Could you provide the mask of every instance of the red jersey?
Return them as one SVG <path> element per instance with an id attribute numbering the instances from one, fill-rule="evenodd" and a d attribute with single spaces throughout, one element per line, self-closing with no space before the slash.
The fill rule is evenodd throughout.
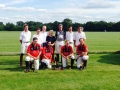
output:
<path id="1" fill-rule="evenodd" d="M 43 51 L 43 47 L 40 47 L 41 51 L 41 55 Z"/>
<path id="2" fill-rule="evenodd" d="M 76 48 L 76 53 L 78 54 L 82 54 L 82 52 L 88 52 L 88 48 L 87 45 L 83 44 L 79 44 Z"/>
<path id="3" fill-rule="evenodd" d="M 61 51 L 60 52 L 65 56 L 67 56 L 73 53 L 73 51 L 72 46 L 67 46 L 65 45 L 61 47 Z"/>
<path id="4" fill-rule="evenodd" d="M 51 59 L 51 57 L 53 53 L 53 48 L 51 47 L 45 47 L 47 46 L 43 47 L 43 53 L 42 51 L 43 57 L 43 59 L 45 59 L 44 54 L 47 58 Z"/>
<path id="5" fill-rule="evenodd" d="M 41 49 L 40 44 L 36 44 L 36 46 L 35 46 L 32 44 L 30 44 L 27 49 L 27 53 L 28 53 L 33 56 L 36 57 L 38 56 L 41 51 Z"/>

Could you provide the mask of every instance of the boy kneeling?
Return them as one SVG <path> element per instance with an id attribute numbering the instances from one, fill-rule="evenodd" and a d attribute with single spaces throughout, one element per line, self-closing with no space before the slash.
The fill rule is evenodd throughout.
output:
<path id="1" fill-rule="evenodd" d="M 71 68 L 73 68 L 74 60 L 73 49 L 71 45 L 70 47 L 70 43 L 69 40 L 66 40 L 65 43 L 65 45 L 61 47 L 60 53 L 62 57 L 62 62 L 63 68 L 66 68 L 66 64 L 69 58 L 70 60 L 71 58 Z"/>
<path id="2" fill-rule="evenodd" d="M 26 64 L 26 73 L 29 72 L 30 68 L 32 68 L 31 64 L 32 65 L 31 63 L 34 62 L 34 69 L 37 70 L 39 69 L 39 57 L 41 53 L 41 48 L 40 44 L 36 43 L 38 42 L 38 40 L 35 36 L 33 39 L 33 42 L 28 46 L 27 51 Z"/>
<path id="3" fill-rule="evenodd" d="M 83 39 L 84 38 L 81 38 L 79 39 L 80 43 L 76 48 L 76 52 L 77 56 L 76 54 L 77 60 L 77 68 L 81 70 L 86 68 L 87 64 L 87 60 L 89 59 L 88 52 L 88 48 Z"/>
<path id="4" fill-rule="evenodd" d="M 44 66 L 48 66 L 47 67 L 47 68 L 51 69 L 52 67 L 51 63 L 52 61 L 53 47 L 52 49 L 51 42 L 49 40 L 47 43 L 47 46 L 43 47 L 43 57 L 41 61 L 41 68 L 44 68 Z M 45 67 L 45 68 L 46 68 L 46 67 Z"/>

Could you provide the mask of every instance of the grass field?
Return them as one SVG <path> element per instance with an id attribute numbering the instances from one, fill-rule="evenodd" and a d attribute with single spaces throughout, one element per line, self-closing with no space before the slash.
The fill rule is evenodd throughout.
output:
<path id="1" fill-rule="evenodd" d="M 49 90 L 120 90 L 120 52 L 119 54 L 120 46 L 120 39 L 119 41 L 120 36 L 120 32 L 86 32 L 87 40 L 86 42 L 89 47 L 90 55 L 89 53 L 90 58 L 88 62 L 88 65 L 86 69 L 81 71 L 77 70 L 76 68 L 76 64 L 74 64 L 75 68 L 76 69 L 61 70 L 39 70 L 38 72 L 34 72 L 24 73 L 25 67 L 19 67 L 19 55 L 15 53 L 20 53 L 20 49 L 19 36 L 20 32 L 0 32 L 0 90 Z M 32 32 L 33 35 L 36 32 Z M 119 53 L 114 53 L 117 52 Z"/>
<path id="2" fill-rule="evenodd" d="M 92 52 L 114 52 L 120 50 L 120 32 L 86 32 L 87 40 L 86 42 L 89 47 L 89 51 Z M 20 45 L 19 40 L 20 32 L 17 31 L 15 32 L 16 31 L 12 32 L 14 31 L 9 32 L 5 31 L 7 32 L 3 31 L 5 32 L 0 32 L 0 52 L 20 52 Z M 32 32 L 32 36 L 34 33 L 36 32 Z"/>
<path id="3" fill-rule="evenodd" d="M 25 67 L 21 68 L 19 66 L 19 62 L 18 60 L 19 56 L 0 56 L 0 88 L 4 90 L 119 90 L 120 88 L 120 59 L 119 61 L 120 55 L 118 54 L 90 54 L 90 59 L 88 63 L 88 66 L 86 70 L 80 71 L 76 69 L 69 70 L 53 71 L 55 70 L 40 70 L 36 73 L 32 72 L 26 74 L 25 72 L 24 74 Z"/>

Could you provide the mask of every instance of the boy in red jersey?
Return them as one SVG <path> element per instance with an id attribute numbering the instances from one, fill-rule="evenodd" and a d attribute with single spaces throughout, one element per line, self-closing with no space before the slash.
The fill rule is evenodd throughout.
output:
<path id="1" fill-rule="evenodd" d="M 71 68 L 73 68 L 74 61 L 73 50 L 72 46 L 70 46 L 70 44 L 69 40 L 66 40 L 65 44 L 66 43 L 65 45 L 61 47 L 60 53 L 62 56 L 62 62 L 63 68 L 66 68 L 66 64 L 68 59 L 71 59 Z"/>
<path id="2" fill-rule="evenodd" d="M 85 43 L 83 38 L 80 38 L 79 40 L 80 44 L 76 47 L 77 61 L 77 68 L 81 70 L 85 68 L 86 68 L 87 60 L 89 59 L 88 52 L 88 48 L 86 44 Z"/>
<path id="3" fill-rule="evenodd" d="M 43 53 L 42 51 L 43 57 L 41 63 L 41 68 L 43 68 L 44 64 L 50 69 L 52 68 L 51 61 L 52 63 L 52 59 L 53 49 L 51 45 L 51 42 L 49 40 L 47 43 L 47 46 L 43 47 Z"/>
<path id="4" fill-rule="evenodd" d="M 41 53 L 41 49 L 40 44 L 36 43 L 38 42 L 38 40 L 35 36 L 33 39 L 33 42 L 28 46 L 27 51 L 26 64 L 26 73 L 30 71 L 29 70 L 31 66 L 30 66 L 32 61 L 34 61 L 34 69 L 37 70 L 39 69 L 39 57 Z"/>

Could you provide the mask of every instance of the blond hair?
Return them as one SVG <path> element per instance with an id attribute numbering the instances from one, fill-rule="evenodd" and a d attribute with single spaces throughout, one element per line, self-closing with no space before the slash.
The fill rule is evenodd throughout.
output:
<path id="1" fill-rule="evenodd" d="M 45 26 L 45 25 L 41 27 L 43 28 L 48 28 Z"/>
<path id="2" fill-rule="evenodd" d="M 51 30 L 49 32 L 49 36 L 51 32 L 53 33 L 55 31 Z"/>

